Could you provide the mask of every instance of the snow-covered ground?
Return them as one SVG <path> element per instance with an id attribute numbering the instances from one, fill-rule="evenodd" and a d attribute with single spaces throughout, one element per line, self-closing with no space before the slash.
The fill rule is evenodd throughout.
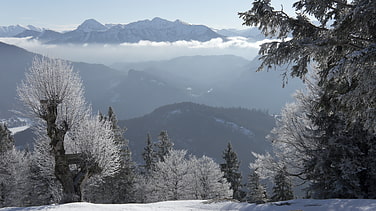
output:
<path id="1" fill-rule="evenodd" d="M 102 211 L 106 210 L 117 211 L 146 211 L 150 210 L 157 211 L 155 210 L 172 211 L 194 211 L 217 210 L 230 210 L 253 211 L 376 211 L 376 200 L 366 199 L 337 199 L 321 200 L 299 199 L 283 202 L 260 204 L 260 205 L 244 203 L 238 203 L 229 201 L 221 202 L 211 202 L 200 200 L 172 201 L 144 204 L 107 204 L 75 203 L 59 205 L 51 205 L 35 207 L 19 208 L 2 208 L 0 211 L 60 211 Z"/>

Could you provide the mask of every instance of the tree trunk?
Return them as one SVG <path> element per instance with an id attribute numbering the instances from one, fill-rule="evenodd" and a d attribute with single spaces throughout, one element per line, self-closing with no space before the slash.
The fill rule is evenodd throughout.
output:
<path id="1" fill-rule="evenodd" d="M 56 177 L 61 184 L 63 189 L 63 195 L 61 203 L 78 202 L 82 200 L 81 195 L 81 188 L 80 188 L 82 180 L 78 183 L 74 181 L 75 177 L 69 167 L 69 163 L 65 152 L 64 143 L 64 139 L 66 132 L 67 134 L 68 127 L 67 123 L 64 121 L 59 124 L 61 125 L 56 125 L 57 115 L 57 109 L 59 102 L 58 100 L 50 100 L 42 102 L 42 106 L 45 106 L 45 112 L 40 116 L 45 120 L 47 124 L 47 134 L 51 140 L 50 142 L 55 159 L 55 164 L 54 173 Z"/>
<path id="2" fill-rule="evenodd" d="M 65 156 L 65 154 L 56 154 L 55 152 L 55 175 L 61 184 L 63 189 L 63 196 L 61 202 L 62 203 L 77 202 L 81 201 L 81 189 L 77 189 L 74 184 L 73 177 L 72 173 L 69 168 L 69 165 Z"/>

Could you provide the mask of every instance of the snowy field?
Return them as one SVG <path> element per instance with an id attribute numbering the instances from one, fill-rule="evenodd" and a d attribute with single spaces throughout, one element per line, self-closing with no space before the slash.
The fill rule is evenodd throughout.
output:
<path id="1" fill-rule="evenodd" d="M 376 211 L 376 200 L 363 200 L 352 199 L 346 200 L 342 199 L 318 200 L 307 200 L 299 199 L 283 202 L 271 203 L 256 205 L 257 204 L 239 203 L 228 201 L 224 202 L 208 203 L 208 201 L 199 200 L 183 201 L 170 201 L 146 204 L 107 204 L 75 203 L 59 205 L 51 205 L 35 207 L 17 208 L 2 208 L 0 211 L 78 211 L 102 211 L 106 210 L 117 211 L 155 211 L 159 210 L 168 211 L 194 211 L 217 210 L 230 210 L 253 211 Z"/>

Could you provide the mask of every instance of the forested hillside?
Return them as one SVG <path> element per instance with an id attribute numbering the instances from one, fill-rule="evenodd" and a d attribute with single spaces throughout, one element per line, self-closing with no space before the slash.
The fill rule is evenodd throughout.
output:
<path id="1" fill-rule="evenodd" d="M 192 153 L 199 156 L 206 155 L 213 158 L 218 162 L 222 162 L 222 152 L 226 147 L 228 142 L 231 142 L 241 161 L 241 168 L 244 175 L 249 173 L 248 163 L 253 159 L 251 152 L 264 152 L 270 150 L 270 143 L 266 141 L 265 137 L 274 126 L 274 118 L 264 111 L 239 108 L 227 108 L 213 107 L 191 103 L 178 103 L 161 107 L 151 113 L 139 118 L 136 118 L 123 121 L 118 121 L 120 125 L 127 128 L 125 136 L 129 141 L 135 160 L 140 162 L 142 151 L 146 144 L 147 136 L 149 132 L 155 142 L 161 130 L 167 130 L 169 136 L 177 149 L 187 149 Z"/>

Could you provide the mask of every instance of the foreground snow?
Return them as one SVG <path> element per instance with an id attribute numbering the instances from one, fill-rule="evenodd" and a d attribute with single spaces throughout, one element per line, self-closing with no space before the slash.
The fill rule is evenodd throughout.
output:
<path id="1" fill-rule="evenodd" d="M 214 202 L 199 200 L 175 201 L 170 201 L 146 204 L 94 204 L 82 202 L 83 203 L 75 203 L 59 205 L 49 205 L 36 207 L 16 208 L 2 208 L 0 211 L 48 211 L 101 211 L 105 210 L 118 211 L 146 211 L 150 210 L 177 211 L 188 211 L 196 210 L 194 211 L 215 210 L 231 210 L 254 211 L 332 211 L 372 211 L 376 210 L 376 200 L 369 200 L 363 199 L 359 200 L 355 199 L 343 200 L 345 199 L 315 200 L 307 200 L 299 199 L 283 202 L 271 203 L 256 205 L 257 204 L 239 203 L 229 201 L 221 202 Z"/>

